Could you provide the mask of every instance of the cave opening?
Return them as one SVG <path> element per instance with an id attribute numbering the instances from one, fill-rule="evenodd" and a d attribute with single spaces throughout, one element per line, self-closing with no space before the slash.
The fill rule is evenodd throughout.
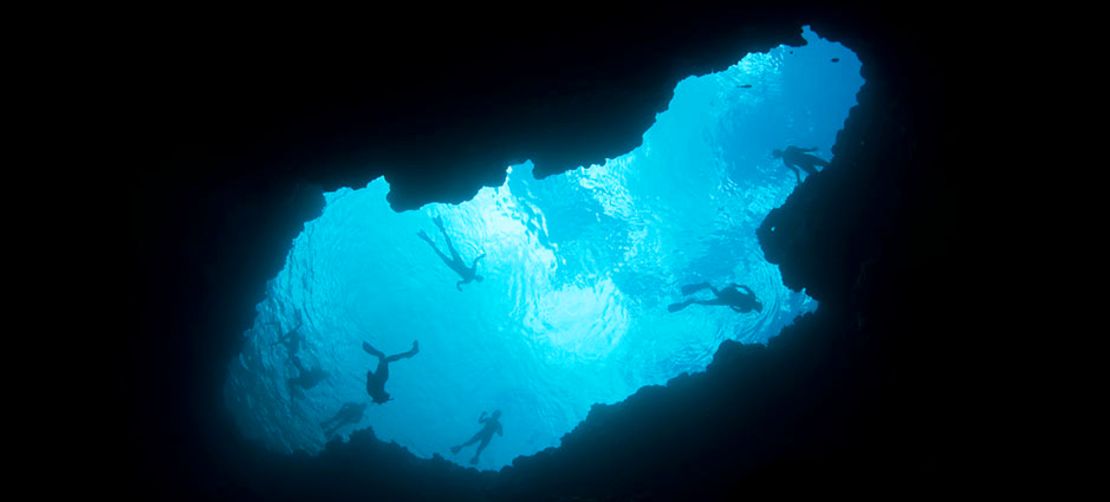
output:
<path id="1" fill-rule="evenodd" d="M 224 397 L 242 433 L 278 451 L 320 451 L 328 440 L 365 427 L 423 457 L 438 455 L 467 466 L 473 450 L 454 455 L 449 448 L 475 435 L 480 414 L 499 409 L 505 435 L 493 438 L 476 465 L 483 470 L 508 466 L 514 458 L 559 445 L 559 439 L 582 421 L 593 404 L 619 402 L 643 386 L 660 385 L 681 373 L 703 371 L 721 342 L 764 343 L 799 315 L 817 308 L 813 300 L 784 286 L 777 267 L 765 261 L 754 233 L 769 211 L 781 205 L 797 184 L 796 175 L 772 152 L 792 146 L 817 149 L 808 154 L 831 161 L 833 144 L 863 82 L 857 57 L 841 45 L 825 41 L 807 28 L 804 47 L 779 47 L 763 54 L 750 54 L 723 72 L 681 80 L 669 105 L 643 137 L 641 147 L 607 162 L 536 180 L 528 162 L 507 167 L 503 185 L 484 188 L 462 204 L 428 204 L 414 211 L 394 212 L 385 198 L 390 188 L 385 179 L 325 194 L 326 210 L 293 241 L 285 266 L 269 284 L 239 356 L 232 361 Z M 380 405 L 371 401 L 365 380 L 378 361 L 361 347 L 364 341 L 386 354 L 404 353 L 419 339 L 419 354 L 391 363 L 386 387 L 392 400 Z M 722 289 L 731 284 L 746 286 L 758 300 L 758 309 L 689 304 L 685 300 L 713 300 L 713 292 L 699 283 Z M 467 265 L 475 263 L 482 280 L 462 284 L 438 253 L 450 259 L 449 241 Z M 347 403 L 351 420 L 334 420 Z"/>

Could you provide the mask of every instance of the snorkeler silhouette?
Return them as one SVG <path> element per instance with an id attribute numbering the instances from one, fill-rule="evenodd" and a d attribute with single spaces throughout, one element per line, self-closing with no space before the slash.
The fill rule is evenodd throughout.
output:
<path id="1" fill-rule="evenodd" d="M 716 289 L 708 283 L 685 285 L 682 289 L 683 295 L 687 296 L 705 289 L 711 289 L 716 298 L 712 300 L 704 300 L 688 299 L 680 303 L 668 305 L 668 312 L 677 312 L 692 304 L 707 305 L 726 305 L 736 312 L 743 313 L 754 311 L 762 312 L 762 305 L 752 290 L 746 286 L 732 284 L 720 290 Z M 741 292 L 737 288 L 743 288 L 746 292 Z"/>
<path id="2" fill-rule="evenodd" d="M 363 342 L 362 348 L 368 353 L 378 358 L 379 362 L 376 370 L 367 371 L 367 391 L 376 404 L 383 404 L 392 399 L 389 394 L 385 390 L 385 384 L 389 376 L 389 363 L 405 358 L 409 358 L 415 355 L 419 352 L 419 348 L 418 341 L 414 340 L 413 345 L 411 350 L 407 352 L 388 356 L 374 348 L 368 342 Z"/>
<path id="3" fill-rule="evenodd" d="M 800 148 L 793 146 L 789 146 L 782 150 L 774 149 L 771 154 L 775 158 L 781 158 L 784 164 L 796 173 L 797 182 L 801 184 L 800 170 L 804 170 L 809 176 L 817 173 L 815 166 L 828 167 L 830 162 L 808 154 L 807 152 L 814 152 L 818 148 Z"/>
<path id="4" fill-rule="evenodd" d="M 337 413 L 332 417 L 320 423 L 321 427 L 325 429 L 325 436 L 329 437 L 335 434 L 341 428 L 347 425 L 353 425 L 358 423 L 362 419 L 363 413 L 367 406 L 366 402 L 358 403 L 349 402 L 343 404 Z"/>
<path id="5" fill-rule="evenodd" d="M 316 368 L 306 369 L 298 356 L 294 355 L 290 358 L 300 374 L 298 376 L 287 380 L 291 391 L 291 397 L 296 395 L 292 392 L 296 386 L 306 390 L 311 389 L 324 380 L 329 377 L 328 373 L 320 368 Z"/>
<path id="6" fill-rule="evenodd" d="M 423 230 L 419 231 L 417 235 L 431 246 L 438 256 L 442 259 L 444 263 L 458 274 L 463 279 L 456 283 L 457 290 L 462 291 L 461 285 L 475 281 L 482 281 L 484 278 L 476 273 L 477 263 L 485 256 L 484 252 L 473 260 L 473 264 L 468 268 L 453 245 L 450 238 L 446 232 L 441 218 L 437 217 L 433 219 L 436 225 L 442 232 L 451 257 L 449 258 L 441 252 L 432 240 Z"/>
<path id="7" fill-rule="evenodd" d="M 481 453 L 487 446 L 491 439 L 494 433 L 503 436 L 503 430 L 499 420 L 501 413 L 499 410 L 495 410 L 491 415 L 487 417 L 486 412 L 483 411 L 478 421 L 484 424 L 483 428 L 465 443 L 452 447 L 450 452 L 456 454 L 463 448 L 476 442 L 481 441 L 474 456 L 470 461 L 471 464 L 477 464 Z"/>

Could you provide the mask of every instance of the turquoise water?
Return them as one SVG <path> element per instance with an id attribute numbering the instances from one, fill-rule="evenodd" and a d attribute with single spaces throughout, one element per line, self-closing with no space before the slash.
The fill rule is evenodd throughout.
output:
<path id="1" fill-rule="evenodd" d="M 816 307 L 812 299 L 784 288 L 778 269 L 765 261 L 755 237 L 756 226 L 795 188 L 795 176 L 769 153 L 789 145 L 818 148 L 816 155 L 825 159 L 863 81 L 855 54 L 806 30 L 807 46 L 752 54 L 724 72 L 684 80 L 676 87 L 673 100 L 635 150 L 603 164 L 539 180 L 532 179 L 529 163 L 508 167 L 505 183 L 459 205 L 429 204 L 418 210 L 396 213 L 385 202 L 389 186 L 382 178 L 365 187 L 326 193 L 326 209 L 293 242 L 284 269 L 272 280 L 239 357 L 232 361 L 225 399 L 242 432 L 278 451 L 318 451 L 327 443 L 321 423 L 347 402 L 367 403 L 366 374 L 378 361 L 360 348 L 364 340 L 388 354 L 404 352 L 418 338 L 420 354 L 392 363 L 386 388 L 394 400 L 382 405 L 370 403 L 358 423 L 337 429 L 340 436 L 370 425 L 383 440 L 396 442 L 422 457 L 438 454 L 466 465 L 473 449 L 452 456 L 448 449 L 477 433 L 480 412 L 501 409 L 505 436 L 493 438 L 477 467 L 496 470 L 520 456 L 553 446 L 585 417 L 592 403 L 617 403 L 645 385 L 662 384 L 679 373 L 703 371 L 722 340 L 763 343 L 800 314 Z M 666 305 L 682 300 L 681 285 L 704 281 L 720 286 L 733 282 L 750 286 L 763 304 L 762 312 L 736 313 L 724 307 L 694 305 L 672 314 Z M 422 229 L 446 252 L 443 237 L 432 222 L 438 216 L 466 262 L 485 252 L 477 270 L 485 279 L 455 288 L 458 278 L 416 234 Z M 286 382 L 301 374 L 278 337 L 299 325 L 304 339 L 296 353 L 302 367 L 322 369 L 328 375 L 308 389 Z"/>

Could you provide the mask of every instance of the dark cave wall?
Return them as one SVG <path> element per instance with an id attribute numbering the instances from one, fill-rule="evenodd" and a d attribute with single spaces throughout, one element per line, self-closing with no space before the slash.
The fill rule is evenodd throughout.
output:
<path id="1" fill-rule="evenodd" d="M 391 499 L 687 499 L 724 493 L 806 486 L 929 485 L 951 474 L 939 465 L 958 425 L 946 410 L 956 378 L 933 369 L 953 357 L 928 338 L 942 326 L 928 306 L 946 279 L 949 165 L 944 73 L 928 13 L 871 12 L 862 8 L 796 6 L 642 12 L 634 23 L 616 14 L 602 14 L 576 27 L 573 16 L 557 14 L 511 29 L 513 45 L 481 29 L 440 32 L 453 50 L 397 49 L 357 69 L 332 63 L 351 61 L 349 50 L 315 60 L 312 45 L 301 54 L 261 51 L 259 60 L 242 69 L 207 46 L 171 47 L 181 55 L 212 54 L 214 59 L 182 68 L 158 68 L 151 81 L 192 73 L 194 81 L 164 85 L 193 92 L 157 110 L 148 144 L 159 161 L 137 174 L 130 221 L 135 278 L 142 294 L 117 383 L 125 390 L 131 491 L 168 498 L 348 499 L 375 492 Z M 565 447 L 522 459 L 498 476 L 464 471 L 442 460 L 419 460 L 366 434 L 332 446 L 319 458 L 275 456 L 241 440 L 221 409 L 224 372 L 268 279 L 280 269 L 291 240 L 322 208 L 321 190 L 360 185 L 383 173 L 393 186 L 390 202 L 398 209 L 466 199 L 481 186 L 498 184 L 509 162 L 532 157 L 541 176 L 624 153 L 635 146 L 679 79 L 725 67 L 749 51 L 800 41 L 800 25 L 805 24 L 859 53 L 867 83 L 837 142 L 833 167 L 803 183 L 783 207 L 770 213 L 759 234 L 768 259 L 781 266 L 786 284 L 821 300 L 821 307 L 763 348 L 724 343 L 708 371 L 642 390 L 622 404 L 595 407 L 589 419 L 564 439 Z M 202 78 L 221 74 L 223 87 Z M 365 47 L 389 38 L 375 33 Z M 318 79 L 289 77 L 315 71 Z M 420 68 L 429 56 L 439 64 Z"/>

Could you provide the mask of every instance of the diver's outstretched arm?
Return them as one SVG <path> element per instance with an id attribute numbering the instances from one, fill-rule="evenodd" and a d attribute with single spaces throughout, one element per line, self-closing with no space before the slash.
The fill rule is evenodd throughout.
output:
<path id="1" fill-rule="evenodd" d="M 471 269 L 476 269 L 479 260 L 483 259 L 486 255 L 486 253 L 482 252 L 479 256 L 474 259 L 472 265 Z"/>

